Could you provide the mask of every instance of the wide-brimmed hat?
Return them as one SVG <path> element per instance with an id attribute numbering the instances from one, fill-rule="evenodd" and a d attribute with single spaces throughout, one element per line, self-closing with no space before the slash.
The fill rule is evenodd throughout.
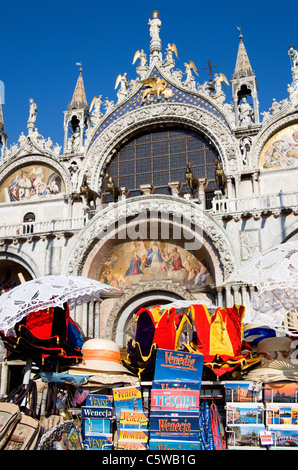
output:
<path id="1" fill-rule="evenodd" d="M 259 342 L 257 346 L 257 354 L 262 358 L 263 364 L 259 367 L 249 372 L 246 378 L 249 380 L 257 381 L 261 381 L 265 383 L 284 380 L 298 381 L 298 365 L 292 359 L 292 355 L 293 351 L 291 338 L 287 337 L 276 337 L 274 338 L 267 338 Z"/>
<path id="2" fill-rule="evenodd" d="M 69 372 L 76 374 L 82 374 L 87 375 L 92 374 L 96 374 L 100 372 L 117 374 L 122 373 L 131 374 L 121 363 L 120 348 L 115 342 L 105 339 L 90 339 L 85 342 L 82 348 L 83 356 L 83 362 L 79 364 L 71 366 Z"/>
<path id="3" fill-rule="evenodd" d="M 288 359 L 292 352 L 292 342 L 291 338 L 287 337 L 274 337 L 272 338 L 267 338 L 260 341 L 257 346 L 257 352 L 258 356 L 262 357 L 266 361 L 270 361 L 278 359 Z"/>

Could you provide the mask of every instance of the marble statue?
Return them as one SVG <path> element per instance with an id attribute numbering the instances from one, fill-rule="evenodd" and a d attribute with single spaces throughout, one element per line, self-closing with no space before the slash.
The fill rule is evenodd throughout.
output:
<path id="1" fill-rule="evenodd" d="M 30 98 L 29 101 L 30 105 L 29 110 L 29 114 L 28 125 L 31 125 L 33 128 L 36 122 L 37 114 L 38 109 L 36 104 L 32 98 Z"/>
<path id="2" fill-rule="evenodd" d="M 148 23 L 150 36 L 152 39 L 153 40 L 160 40 L 159 34 L 161 27 L 161 22 L 159 18 L 159 14 L 157 11 L 153 11 L 152 15 L 152 19 L 149 19 Z"/>
<path id="3" fill-rule="evenodd" d="M 239 107 L 239 111 L 240 125 L 242 126 L 246 126 L 252 123 L 253 110 L 248 102 L 246 97 L 243 97 L 242 99 L 242 103 Z"/>

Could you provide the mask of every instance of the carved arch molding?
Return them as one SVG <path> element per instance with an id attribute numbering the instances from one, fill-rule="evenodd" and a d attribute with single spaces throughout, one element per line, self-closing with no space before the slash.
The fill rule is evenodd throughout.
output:
<path id="1" fill-rule="evenodd" d="M 87 151 L 84 161 L 84 166 L 82 169 L 81 178 L 86 175 L 91 188 L 97 190 L 101 180 L 103 170 L 113 157 L 113 150 L 133 133 L 149 126 L 159 124 L 179 124 L 188 126 L 207 137 L 218 151 L 225 171 L 228 175 L 241 170 L 241 155 L 237 141 L 228 127 L 224 118 L 221 120 L 209 111 L 189 104 L 169 103 L 163 104 L 159 104 L 154 104 L 129 112 L 123 116 L 114 121 L 101 132 L 98 130 L 102 123 L 94 130 L 89 140 L 94 141 Z M 98 132 L 98 138 L 94 138 Z"/>
<path id="2" fill-rule="evenodd" d="M 98 213 L 76 236 L 72 241 L 71 245 L 65 254 L 61 271 L 68 274 L 93 277 L 90 273 L 96 271 L 89 268 L 92 262 L 96 263 L 105 257 L 112 247 L 120 239 L 125 240 L 126 231 L 128 227 L 140 225 L 158 214 L 169 214 L 171 223 L 175 220 L 185 228 L 186 234 L 192 233 L 195 241 L 188 239 L 190 246 L 197 241 L 201 244 L 194 249 L 203 248 L 209 257 L 215 271 L 215 284 L 220 285 L 239 263 L 238 255 L 224 230 L 210 215 L 205 213 L 197 204 L 178 197 L 149 195 L 125 200 L 115 203 L 111 203 L 103 210 Z M 158 282 L 158 290 L 156 282 L 151 282 L 128 287 L 123 290 L 119 298 L 114 299 L 113 307 L 109 314 L 109 320 L 105 327 L 105 336 L 118 341 L 122 338 L 123 330 L 127 323 L 134 302 L 141 296 L 149 299 L 154 292 L 159 291 L 158 297 L 165 295 L 168 301 L 176 295 L 176 298 L 189 299 L 193 298 L 186 288 L 174 282 Z M 184 249 L 188 249 L 186 244 Z"/>
<path id="3" fill-rule="evenodd" d="M 97 252 L 121 234 L 120 238 L 124 240 L 129 238 L 128 228 L 148 220 L 157 214 L 170 215 L 172 220 L 177 221 L 187 232 L 192 234 L 193 240 L 189 237 L 185 245 L 185 249 L 199 249 L 198 243 L 208 246 L 211 256 L 221 264 L 221 272 L 218 278 L 220 282 L 232 271 L 239 262 L 238 256 L 233 245 L 227 236 L 223 228 L 209 214 L 205 212 L 196 204 L 183 199 L 159 195 L 152 195 L 123 200 L 117 203 L 111 203 L 105 209 L 101 211 L 77 234 L 65 256 L 62 267 L 63 272 L 77 275 L 82 273 L 87 259 L 95 247 Z"/>

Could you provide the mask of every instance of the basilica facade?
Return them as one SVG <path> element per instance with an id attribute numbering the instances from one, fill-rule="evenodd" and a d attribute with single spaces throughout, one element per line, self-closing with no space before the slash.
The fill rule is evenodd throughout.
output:
<path id="1" fill-rule="evenodd" d="M 95 279 L 116 288 L 97 302 L 87 304 L 72 312 L 73 319 L 80 324 L 86 338 L 110 338 L 123 349 L 133 331 L 133 314 L 137 308 L 168 304 L 181 300 L 201 300 L 210 304 L 229 307 L 236 303 L 246 303 L 251 295 L 251 286 L 225 283 L 228 277 L 241 263 L 260 251 L 290 239 L 298 239 L 298 71 L 297 52 L 293 46 L 284 53 L 289 55 L 289 85 L 285 84 L 285 99 L 279 103 L 273 98 L 272 107 L 260 116 L 257 79 L 252 67 L 241 35 L 233 74 L 211 73 L 209 82 L 199 83 L 195 62 L 185 62 L 183 71 L 176 67 L 178 45 L 169 44 L 163 49 L 160 13 L 154 11 L 149 22 L 149 51 L 139 50 L 134 54 L 135 76 L 118 75 L 114 100 L 100 96 L 87 100 L 81 68 L 71 101 L 64 113 L 64 141 L 62 146 L 54 145 L 50 137 L 42 137 L 38 131 L 38 112 L 36 103 L 30 98 L 27 131 L 21 133 L 18 143 L 9 145 L 1 109 L 0 118 L 1 156 L 0 175 L 0 277 L 2 292 L 18 284 L 20 273 L 27 280 L 50 274 L 71 274 Z M 226 102 L 227 87 L 232 91 L 232 103 Z"/>

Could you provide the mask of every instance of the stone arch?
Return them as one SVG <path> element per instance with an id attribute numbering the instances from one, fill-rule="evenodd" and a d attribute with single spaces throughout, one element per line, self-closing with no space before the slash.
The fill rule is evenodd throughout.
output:
<path id="1" fill-rule="evenodd" d="M 58 159 L 44 155 L 37 154 L 33 154 L 18 157 L 5 163 L 1 169 L 0 176 L 0 188 L 2 185 L 9 176 L 19 169 L 26 166 L 37 165 L 44 165 L 52 169 L 58 173 L 61 177 L 63 181 L 65 188 L 66 193 L 71 193 L 71 183 L 69 173 L 66 169 L 60 162 Z"/>
<path id="2" fill-rule="evenodd" d="M 239 262 L 239 257 L 222 227 L 210 216 L 197 205 L 184 199 L 160 195 L 156 196 L 152 195 L 148 197 L 142 196 L 125 200 L 110 205 L 105 209 L 99 212 L 78 234 L 72 242 L 67 255 L 63 260 L 62 271 L 75 274 L 86 273 L 87 260 L 89 260 L 89 276 L 92 272 L 90 260 L 102 247 L 111 243 L 120 232 L 122 241 L 126 239 L 129 229 L 133 231 L 134 225 L 151 219 L 152 214 L 168 214 L 174 221 L 181 221 L 181 227 L 185 230 L 184 235 L 188 236 L 186 250 L 197 249 L 197 243 L 208 247 L 208 251 L 214 263 L 218 262 L 216 283 L 220 284 Z"/>
<path id="3" fill-rule="evenodd" d="M 298 123 L 298 113 L 292 113 L 294 114 L 287 115 L 282 118 L 280 116 L 274 117 L 269 118 L 267 123 L 263 122 L 264 127 L 262 131 L 257 138 L 253 144 L 251 151 L 251 155 L 253 156 L 252 165 L 253 168 L 259 169 L 260 163 L 260 159 L 262 151 L 265 145 L 275 134 L 289 126 Z"/>
<path id="4" fill-rule="evenodd" d="M 31 277 L 33 279 L 41 276 L 40 271 L 38 266 L 35 262 L 33 258 L 24 253 L 20 255 L 17 249 L 9 246 L 10 247 L 5 247 L 5 250 L 0 248 L 0 274 L 2 270 L 2 262 L 5 268 L 6 268 L 8 264 L 12 264 L 16 266 L 14 267 L 20 266 L 21 270 L 23 274 L 27 273 L 26 277 L 28 281 Z"/>
<path id="5" fill-rule="evenodd" d="M 121 347 L 125 347 L 127 342 L 126 340 L 125 333 L 128 327 L 133 312 L 140 308 L 140 307 L 149 308 L 155 305 L 163 305 L 171 303 L 178 299 L 181 300 L 194 300 L 194 296 L 193 296 L 183 288 L 178 288 L 168 283 L 160 284 L 158 289 L 154 286 L 145 284 L 136 286 L 135 288 L 127 292 L 115 305 L 105 329 L 105 337 L 111 338 Z"/>
<path id="6" fill-rule="evenodd" d="M 161 103 L 147 106 L 132 111 L 119 118 L 113 122 L 103 130 L 93 142 L 87 151 L 81 177 L 86 174 L 91 188 L 97 191 L 105 164 L 106 166 L 112 158 L 114 149 L 123 143 L 134 133 L 152 125 L 161 125 L 176 124 L 185 126 L 204 135 L 212 143 L 219 153 L 226 174 L 241 170 L 241 154 L 235 138 L 226 124 L 224 120 L 221 120 L 210 112 L 189 104 L 169 103 Z M 94 130 L 93 136 L 97 134 Z"/>

